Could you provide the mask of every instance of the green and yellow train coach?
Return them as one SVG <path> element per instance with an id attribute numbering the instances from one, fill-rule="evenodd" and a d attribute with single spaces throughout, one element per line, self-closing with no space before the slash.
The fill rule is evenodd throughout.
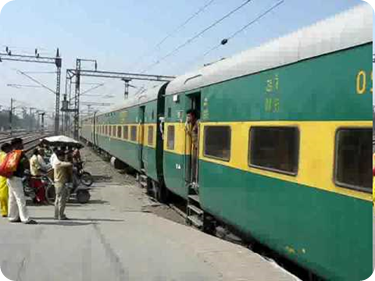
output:
<path id="1" fill-rule="evenodd" d="M 329 280 L 364 280 L 372 274 L 372 196 L 371 191 L 372 115 L 372 9 L 368 6 L 360 6 L 350 11 L 229 59 L 221 61 L 197 71 L 177 78 L 168 85 L 165 103 L 167 139 L 164 148 L 164 177 L 168 189 L 188 199 L 187 185 L 189 174 L 185 166 L 187 153 L 183 114 L 188 108 L 195 108 L 200 114 L 200 132 L 198 182 L 200 206 L 204 211 L 315 273 Z"/>
<path id="2" fill-rule="evenodd" d="M 369 5 L 361 5 L 351 10 L 231 58 L 214 63 L 194 72 L 179 77 L 171 82 L 151 91 L 146 100 L 139 99 L 127 102 L 122 108 L 83 120 L 82 137 L 146 175 L 159 192 L 159 199 L 164 199 L 165 189 L 187 200 L 188 221 L 202 228 L 213 219 L 234 229 L 245 238 L 254 239 L 318 276 L 328 280 L 364 280 L 372 274 L 372 153 L 372 11 Z M 191 140 L 187 133 L 186 112 L 189 108 L 199 112 L 198 157 L 198 168 L 192 171 Z"/>
<path id="3" fill-rule="evenodd" d="M 128 165 L 139 173 L 146 174 L 155 187 L 161 186 L 163 182 L 162 161 L 163 145 L 161 132 L 158 126 L 160 122 L 160 117 L 164 115 L 164 95 L 166 84 L 150 89 L 136 98 L 129 100 L 119 107 L 86 119 L 82 120 L 81 137 L 102 150 Z M 158 196 L 162 196 L 159 191 Z"/>

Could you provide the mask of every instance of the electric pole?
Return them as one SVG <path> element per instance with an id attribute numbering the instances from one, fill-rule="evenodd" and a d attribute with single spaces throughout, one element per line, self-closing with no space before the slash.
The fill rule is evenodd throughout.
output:
<path id="1" fill-rule="evenodd" d="M 62 111 L 67 113 L 71 112 L 74 114 L 73 121 L 73 130 L 74 138 L 78 139 L 79 128 L 80 124 L 80 103 L 81 89 L 80 91 L 82 77 L 91 77 L 111 79 L 117 79 L 121 80 L 125 82 L 125 88 L 124 97 L 126 98 L 129 92 L 129 87 L 133 87 L 128 83 L 133 80 L 149 81 L 162 82 L 167 82 L 171 81 L 176 77 L 172 76 L 154 75 L 134 73 L 115 72 L 109 71 L 101 71 L 97 69 L 97 60 L 78 59 L 77 57 L 76 62 L 76 69 L 67 69 L 66 74 L 66 92 L 64 96 L 63 102 L 63 106 Z M 69 102 L 67 96 L 67 90 L 69 84 L 75 85 L 74 108 L 69 108 Z M 95 69 L 93 70 L 82 69 L 82 61 L 89 62 L 95 62 Z M 72 83 L 74 77 L 75 81 Z"/>
<path id="2" fill-rule="evenodd" d="M 13 115 L 13 111 L 14 107 L 13 106 L 13 101 L 14 101 L 11 97 L 11 102 L 9 114 L 9 127 L 11 137 L 12 135 L 12 125 Z"/>
<path id="3" fill-rule="evenodd" d="M 33 63 L 52 64 L 56 66 L 56 75 L 57 73 L 56 82 L 56 89 L 55 93 L 56 97 L 55 106 L 55 134 L 58 134 L 59 130 L 60 108 L 60 91 L 61 75 L 62 59 L 60 55 L 59 49 L 57 47 L 56 56 L 54 57 L 43 57 L 39 54 L 37 49 L 35 49 L 35 56 L 25 55 L 20 55 L 12 53 L 10 49 L 6 46 L 5 53 L 0 53 L 0 63 L 3 61 L 13 61 Z"/>
<path id="4" fill-rule="evenodd" d="M 32 108 L 29 108 L 29 130 L 31 133 L 32 129 Z"/>
<path id="5" fill-rule="evenodd" d="M 33 128 L 34 118 L 35 115 L 34 115 L 32 111 L 36 109 L 37 108 L 30 107 L 29 110 L 29 119 L 30 117 L 29 124 L 29 131 L 31 132 Z"/>
<path id="6" fill-rule="evenodd" d="M 44 120 L 45 112 L 41 112 L 43 113 L 40 113 L 41 117 L 41 132 L 43 135 L 44 131 Z"/>
<path id="7" fill-rule="evenodd" d="M 125 85 L 124 98 L 125 99 L 127 99 L 129 94 L 129 88 L 130 84 L 129 84 L 131 80 L 129 79 L 124 79 L 126 78 L 120 80 L 124 81 Z"/>

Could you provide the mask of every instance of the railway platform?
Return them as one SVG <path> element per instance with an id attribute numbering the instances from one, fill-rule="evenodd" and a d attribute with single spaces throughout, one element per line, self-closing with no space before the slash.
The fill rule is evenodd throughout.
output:
<path id="1" fill-rule="evenodd" d="M 108 164 L 95 155 L 85 154 L 88 161 L 86 168 L 96 176 L 96 181 L 93 187 L 90 203 L 81 205 L 73 201 L 68 204 L 66 213 L 70 220 L 61 222 L 52 220 L 53 206 L 30 206 L 30 212 L 39 224 L 34 226 L 8 223 L 6 219 L 0 219 L 0 266 L 4 274 L 11 280 L 68 281 L 85 280 L 143 280 L 147 281 L 154 280 L 162 281 L 171 280 L 214 281 L 218 280 L 239 281 L 249 280 L 286 281 L 298 279 L 275 264 L 241 246 L 224 241 L 184 225 L 181 217 L 172 210 L 153 201 L 138 186 L 134 185 L 134 179 L 129 176 L 119 174 Z"/>

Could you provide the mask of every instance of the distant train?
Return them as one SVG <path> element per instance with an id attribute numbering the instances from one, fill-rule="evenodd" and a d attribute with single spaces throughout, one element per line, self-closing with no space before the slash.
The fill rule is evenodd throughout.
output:
<path id="1" fill-rule="evenodd" d="M 159 200 L 166 200 L 169 191 L 187 200 L 188 222 L 204 230 L 212 225 L 213 220 L 229 226 L 246 238 L 254 239 L 318 276 L 328 280 L 366 280 L 372 273 L 372 123 L 372 8 L 367 5 L 362 5 L 334 17 L 228 59 L 218 62 L 177 78 L 172 82 L 150 89 L 142 95 L 126 102 L 118 108 L 82 120 L 80 137 L 130 166 L 147 179 L 148 188 L 153 190 Z M 198 173 L 196 182 L 191 182 L 191 144 L 185 128 L 186 112 L 189 108 L 200 112 Z"/>

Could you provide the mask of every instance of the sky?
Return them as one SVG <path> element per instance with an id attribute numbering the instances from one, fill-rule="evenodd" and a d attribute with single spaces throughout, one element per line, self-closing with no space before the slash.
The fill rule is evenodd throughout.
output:
<path id="1" fill-rule="evenodd" d="M 99 70 L 168 75 L 179 75 L 200 67 L 207 63 L 228 57 L 294 31 L 357 5 L 364 3 L 360 0 L 316 0 L 312 1 L 286 0 L 278 7 L 224 45 L 204 56 L 207 51 L 253 20 L 280 0 L 252 0 L 241 9 L 171 56 L 157 64 L 156 62 L 195 35 L 246 1 L 244 0 L 216 0 L 185 26 L 177 31 L 173 31 L 211 0 L 111 0 L 103 1 L 81 0 L 15 0 L 5 5 L 0 14 L 0 53 L 8 46 L 14 54 L 33 54 L 36 47 L 41 55 L 54 56 L 58 47 L 63 60 L 62 94 L 64 90 L 66 68 L 74 68 L 76 58 L 97 59 Z M 34 107 L 45 110 L 51 114 L 54 109 L 54 94 L 44 89 L 24 87 L 18 88 L 7 86 L 9 84 L 35 85 L 32 81 L 16 72 L 18 71 L 31 72 L 31 76 L 50 88 L 55 89 L 56 80 L 54 73 L 44 73 L 56 71 L 54 66 L 3 61 L 0 65 L 0 105 L 9 106 L 11 97 L 16 99 L 16 106 Z M 104 85 L 82 97 L 82 101 L 118 104 L 123 102 L 124 83 L 117 80 L 93 79 L 83 78 L 82 92 L 98 83 L 104 83 Z M 154 84 L 140 81 L 133 81 L 130 96 L 135 94 L 142 87 L 147 88 Z M 172 32 L 172 35 L 157 48 L 159 42 Z M 86 63 L 83 68 L 92 69 L 92 64 Z"/>

